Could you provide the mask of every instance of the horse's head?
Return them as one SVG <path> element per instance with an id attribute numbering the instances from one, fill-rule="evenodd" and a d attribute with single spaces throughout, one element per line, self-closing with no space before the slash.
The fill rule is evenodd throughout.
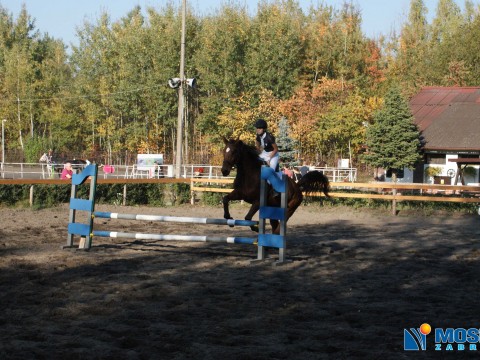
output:
<path id="1" fill-rule="evenodd" d="M 231 140 L 233 139 L 228 140 L 224 138 L 225 147 L 223 151 L 223 163 L 221 169 L 223 176 L 228 176 L 233 167 L 240 162 L 241 150 L 243 143 L 241 140 Z"/>

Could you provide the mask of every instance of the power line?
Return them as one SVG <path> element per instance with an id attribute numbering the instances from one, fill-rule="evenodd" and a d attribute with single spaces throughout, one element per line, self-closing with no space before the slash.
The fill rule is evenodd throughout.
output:
<path id="1" fill-rule="evenodd" d="M 155 89 L 164 86 L 162 85 L 156 85 L 154 86 L 146 87 L 129 90 L 115 92 L 102 94 L 98 93 L 99 94 L 85 95 L 72 96 L 58 97 L 43 98 L 21 99 L 8 99 L 0 100 L 0 102 L 5 103 L 11 102 L 14 103 L 20 102 L 25 103 L 30 102 L 51 101 L 56 100 L 60 101 L 65 100 L 84 99 L 86 98 L 105 97 L 115 96 L 116 95 L 129 93 L 140 92 L 147 90 Z"/>

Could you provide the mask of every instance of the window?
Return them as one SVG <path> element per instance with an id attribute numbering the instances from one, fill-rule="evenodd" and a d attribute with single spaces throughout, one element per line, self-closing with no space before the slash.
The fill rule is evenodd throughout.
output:
<path id="1" fill-rule="evenodd" d="M 446 155 L 444 154 L 427 154 L 427 164 L 435 164 L 442 165 L 446 164 Z"/>
<path id="2" fill-rule="evenodd" d="M 404 176 L 404 169 L 397 169 L 396 174 L 397 172 L 397 177 L 398 179 L 402 179 Z M 392 169 L 388 169 L 386 175 L 386 177 L 391 178 L 392 176 Z"/>
<path id="3" fill-rule="evenodd" d="M 458 157 L 461 158 L 465 158 L 478 159 L 479 157 L 479 155 L 471 154 L 458 154 Z"/>

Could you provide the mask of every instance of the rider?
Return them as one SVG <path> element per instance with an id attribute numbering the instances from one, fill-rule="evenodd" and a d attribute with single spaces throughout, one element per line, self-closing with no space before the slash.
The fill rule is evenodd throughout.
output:
<path id="1" fill-rule="evenodd" d="M 259 119 L 255 122 L 256 134 L 256 146 L 260 153 L 260 158 L 264 160 L 275 172 L 278 172 L 278 166 L 279 160 L 278 147 L 275 141 L 275 137 L 271 133 L 266 131 L 267 127 L 267 122 L 263 119 Z"/>

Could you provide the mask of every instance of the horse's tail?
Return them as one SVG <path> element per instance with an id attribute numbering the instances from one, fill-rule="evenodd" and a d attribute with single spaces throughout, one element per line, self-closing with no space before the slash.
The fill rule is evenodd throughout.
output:
<path id="1" fill-rule="evenodd" d="M 314 170 L 316 171 L 310 171 L 303 176 L 298 182 L 297 184 L 302 192 L 309 193 L 319 192 L 323 192 L 327 198 L 329 196 L 330 186 L 328 178 L 320 171 Z"/>

